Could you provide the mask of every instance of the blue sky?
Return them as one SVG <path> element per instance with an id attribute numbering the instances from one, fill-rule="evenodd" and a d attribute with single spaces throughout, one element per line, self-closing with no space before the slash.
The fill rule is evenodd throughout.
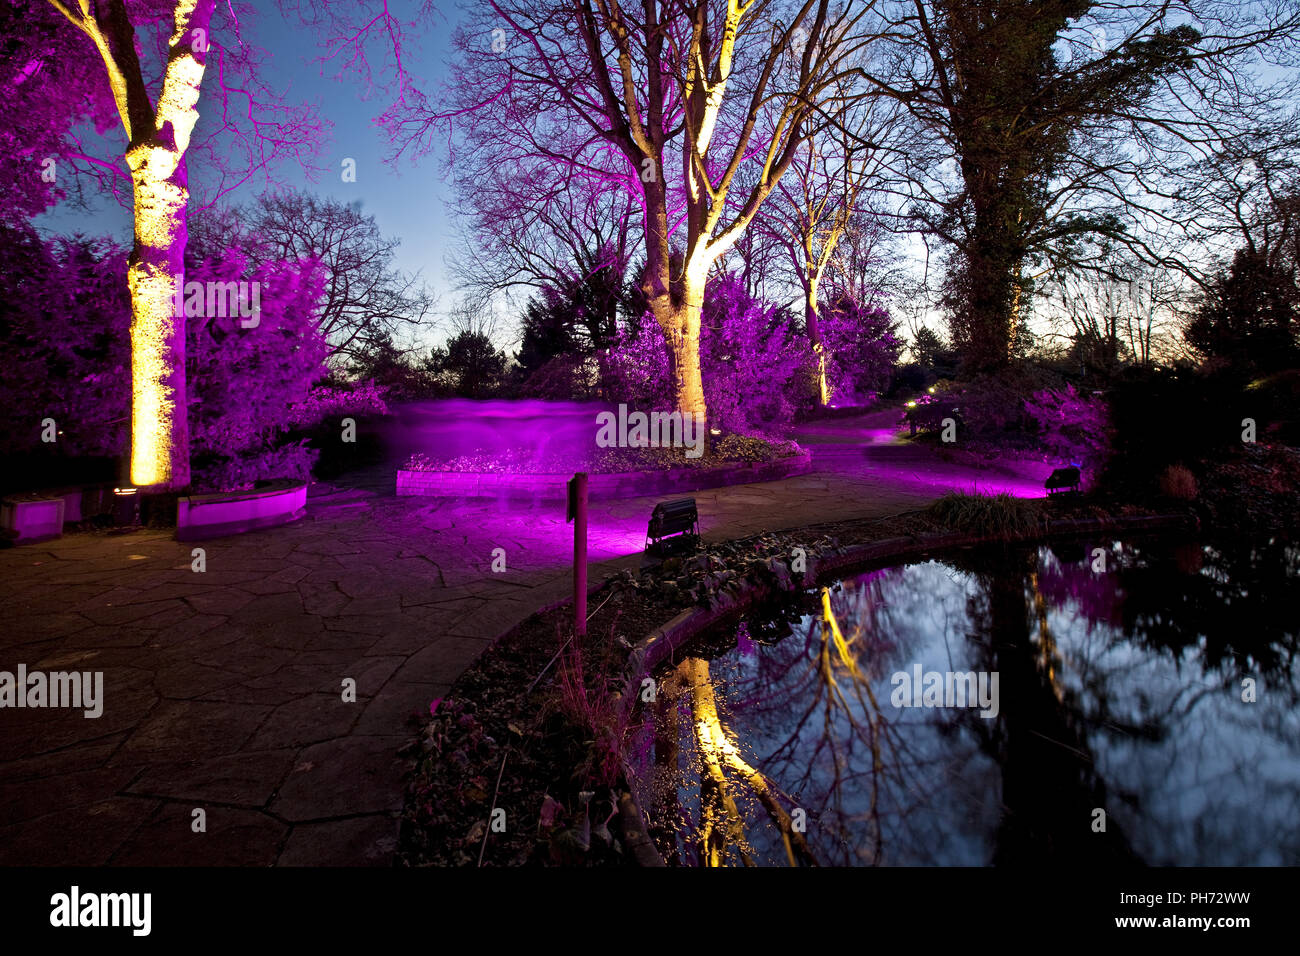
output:
<path id="1" fill-rule="evenodd" d="M 417 166 L 406 160 L 392 166 L 383 161 L 389 147 L 388 137 L 374 122 L 392 100 L 383 89 L 368 90 L 356 73 L 335 79 L 336 66 L 317 62 L 322 52 L 314 32 L 284 19 L 273 4 L 260 0 L 256 14 L 243 23 L 244 40 L 267 54 L 260 75 L 291 104 L 315 103 L 320 116 L 332 125 L 316 161 L 325 171 L 313 182 L 298 163 L 281 163 L 274 176 L 282 184 L 349 202 L 359 201 L 365 214 L 373 215 L 384 235 L 401 240 L 395 265 L 406 272 L 419 271 L 439 298 L 439 312 L 451 307 L 455 295 L 443 262 L 454 238 L 446 204 L 451 191 L 442 177 L 438 157 L 425 157 Z M 96 196 L 90 212 L 68 205 L 57 207 L 38 220 L 39 227 L 61 233 L 107 234 L 129 247 L 132 231 L 131 214 L 108 195 Z M 404 52 L 405 65 L 422 80 L 421 86 L 432 94 L 443 73 L 451 24 L 445 20 L 426 23 L 421 35 L 409 37 Z M 120 157 L 124 137 L 119 127 L 101 141 L 105 149 L 98 155 Z M 229 199 L 238 202 L 250 200 L 266 186 L 263 179 L 230 193 Z M 344 158 L 356 159 L 356 182 L 344 183 L 340 174 Z M 201 188 L 203 171 L 190 166 L 196 195 Z M 416 5 L 392 3 L 393 9 L 410 18 Z M 385 51 L 376 43 L 374 61 L 377 68 Z M 429 342 L 443 338 L 437 332 Z M 391 79 L 376 73 L 376 80 Z M 86 142 L 98 139 L 91 133 Z"/>

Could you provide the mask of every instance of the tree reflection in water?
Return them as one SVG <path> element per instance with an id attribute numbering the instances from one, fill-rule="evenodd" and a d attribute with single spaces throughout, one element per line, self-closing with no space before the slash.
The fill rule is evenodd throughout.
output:
<path id="1" fill-rule="evenodd" d="M 1300 560 L 1293 544 L 1274 540 L 1252 546 L 1102 542 L 1100 562 L 1093 543 L 1030 550 L 970 552 L 948 560 L 871 572 L 807 596 L 812 604 L 745 621 L 725 640 L 702 641 L 665 678 L 654 710 L 656 771 L 650 788 L 660 845 L 672 861 L 693 864 L 1064 864 L 1077 866 L 1300 863 L 1300 745 L 1296 661 Z M 976 708 L 898 708 L 891 703 L 891 676 L 919 665 L 926 671 L 999 673 L 999 714 L 986 720 Z M 1258 701 L 1242 702 L 1242 680 L 1256 681 Z"/>

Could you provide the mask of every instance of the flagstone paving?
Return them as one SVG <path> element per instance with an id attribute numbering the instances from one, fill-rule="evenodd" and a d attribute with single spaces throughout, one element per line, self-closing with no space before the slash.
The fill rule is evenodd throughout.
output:
<path id="1" fill-rule="evenodd" d="M 51 542 L 0 551 L 0 671 L 103 671 L 103 716 L 87 719 L 80 710 L 0 709 L 0 865 L 390 865 L 406 767 L 398 752 L 413 734 L 407 718 L 424 713 L 499 633 L 569 592 L 572 534 L 559 503 L 511 504 L 394 497 L 391 466 L 365 479 L 312 486 L 305 519 L 287 527 L 186 545 L 159 531 L 72 534 Z M 896 412 L 818 425 L 800 438 L 814 447 L 814 473 L 782 481 L 696 492 L 706 541 L 859 516 L 886 515 L 920 507 L 952 487 L 1025 487 L 1042 479 L 943 465 L 932 452 L 893 441 L 887 432 Z M 639 565 L 652 498 L 592 503 L 589 541 L 593 584 L 618 567 Z M 193 570 L 193 548 L 204 548 L 206 569 Z M 497 548 L 504 551 L 505 571 L 492 570 Z M 344 681 L 355 681 L 355 702 L 344 698 Z"/>

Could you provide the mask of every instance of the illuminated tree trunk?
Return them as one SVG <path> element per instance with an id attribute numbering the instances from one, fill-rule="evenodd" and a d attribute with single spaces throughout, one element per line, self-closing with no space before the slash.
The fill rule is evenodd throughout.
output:
<path id="1" fill-rule="evenodd" d="M 700 354 L 702 302 L 685 302 L 676 306 L 665 296 L 661 301 L 652 303 L 652 310 L 666 337 L 675 408 L 684 415 L 691 414 L 701 424 L 707 421 L 707 411 L 703 387 Z"/>
<path id="2" fill-rule="evenodd" d="M 821 332 L 818 299 L 819 276 L 812 276 L 805 283 L 806 302 L 805 307 L 807 333 L 811 348 L 816 358 L 816 369 L 819 405 L 824 406 L 829 404 L 830 393 L 826 373 L 826 360 L 824 344 Z"/>
<path id="3" fill-rule="evenodd" d="M 124 0 L 67 5 L 59 0 L 50 3 L 91 41 L 104 64 L 108 82 L 129 144 L 125 154 L 133 185 L 134 213 L 134 244 L 128 268 L 128 284 L 132 305 L 132 412 L 130 478 L 137 487 L 182 488 L 190 481 L 185 366 L 185 318 L 175 315 L 177 283 L 183 280 L 188 185 L 185 156 L 198 115 L 197 105 L 205 68 L 215 0 L 176 0 L 161 87 L 155 106 L 148 91 L 136 50 L 135 30 Z"/>
<path id="4" fill-rule="evenodd" d="M 134 244 L 127 271 L 131 302 L 132 401 L 130 477 L 133 485 L 181 488 L 189 484 L 190 476 L 185 357 L 185 317 L 175 307 L 175 290 L 183 287 L 185 246 L 187 239 L 186 204 L 188 197 L 186 169 L 183 158 L 164 146 L 147 145 L 130 150 L 135 211 Z"/>
<path id="5" fill-rule="evenodd" d="M 651 311 L 664 333 L 675 409 L 684 415 L 691 414 L 702 428 L 707 420 L 700 354 L 702 315 L 706 283 L 712 256 L 701 248 L 693 258 L 685 260 L 669 253 L 667 219 L 663 213 L 653 216 L 647 232 L 649 240 L 646 272 L 641 286 Z M 661 187 L 652 183 L 647 189 L 647 195 L 662 196 Z"/>

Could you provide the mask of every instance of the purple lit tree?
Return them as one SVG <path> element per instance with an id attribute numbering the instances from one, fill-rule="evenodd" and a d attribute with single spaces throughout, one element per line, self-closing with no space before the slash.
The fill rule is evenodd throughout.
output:
<path id="1" fill-rule="evenodd" d="M 700 358 L 701 315 L 710 268 L 744 233 L 799 149 L 861 42 L 856 30 L 865 7 L 838 7 L 827 0 L 739 5 L 708 0 L 652 0 L 633 10 L 595 0 L 486 0 L 476 22 L 493 26 L 459 41 L 460 59 L 446 93 L 450 106 L 410 98 L 389 115 L 391 130 L 403 149 L 430 150 L 443 130 L 491 129 L 565 173 L 532 181 L 536 190 L 564 191 L 573 177 L 616 185 L 636 198 L 642 210 L 646 266 L 639 279 L 647 304 L 666 337 L 675 407 L 703 418 L 707 412 Z M 472 133 L 459 143 L 472 151 L 477 141 Z"/>
<path id="2" fill-rule="evenodd" d="M 869 301 L 863 304 L 843 294 L 820 305 L 821 332 L 825 345 L 824 373 L 830 393 L 851 395 L 885 391 L 902 348 L 896 322 L 882 305 Z"/>
<path id="3" fill-rule="evenodd" d="M 118 180 L 128 180 L 134 213 L 134 240 L 126 276 L 131 302 L 131 479 L 136 485 L 179 488 L 190 484 L 184 318 L 175 314 L 174 295 L 183 278 L 190 186 L 187 161 L 197 145 L 211 147 L 219 139 L 221 161 L 213 164 L 218 195 L 285 154 L 301 154 L 317 128 L 300 112 L 282 110 L 253 77 L 254 52 L 243 43 L 235 6 L 224 3 L 218 13 L 214 0 L 156 0 L 128 5 L 124 0 L 48 0 L 48 5 L 20 0 L 24 25 L 47 33 L 60 15 L 65 21 L 55 47 L 37 54 L 27 76 L 52 96 L 44 114 L 51 130 L 69 130 L 87 111 L 86 105 L 67 100 L 75 88 L 59 83 L 70 61 L 58 62 L 45 74 L 41 64 L 71 56 L 80 68 L 78 86 L 85 84 L 84 75 L 102 68 L 95 94 L 110 97 L 127 142 L 112 160 L 92 157 L 66 132 L 59 152 L 89 163 L 115 190 Z M 193 140 L 209 60 L 215 61 L 216 119 L 205 145 Z M 244 164 L 228 158 L 243 153 Z M 66 41 L 80 33 L 80 44 Z"/>
<path id="4" fill-rule="evenodd" d="M 790 259 L 791 273 L 802 293 L 805 329 L 816 361 L 818 404 L 827 406 L 834 391 L 828 375 L 827 342 L 822 329 L 822 281 L 832 266 L 841 240 L 851 233 L 865 230 L 878 233 L 870 193 L 888 187 L 890 158 L 902 143 L 886 144 L 903 132 L 897 105 L 855 95 L 847 82 L 841 83 L 841 94 L 832 99 L 837 111 L 817 134 L 807 138 L 792 162 L 789 172 L 780 180 L 774 200 L 765 207 L 759 223 L 777 239 Z"/>
<path id="5" fill-rule="evenodd" d="M 710 420 L 714 427 L 746 433 L 788 424 L 800 397 L 800 375 L 810 353 L 796 332 L 791 314 L 750 295 L 741 276 L 729 272 L 708 283 L 702 310 L 701 362 L 703 383 L 711 398 Z M 668 408 L 673 397 L 663 330 L 647 316 L 643 322 L 626 325 L 615 345 L 599 355 L 602 385 L 608 397 L 647 408 Z"/>

